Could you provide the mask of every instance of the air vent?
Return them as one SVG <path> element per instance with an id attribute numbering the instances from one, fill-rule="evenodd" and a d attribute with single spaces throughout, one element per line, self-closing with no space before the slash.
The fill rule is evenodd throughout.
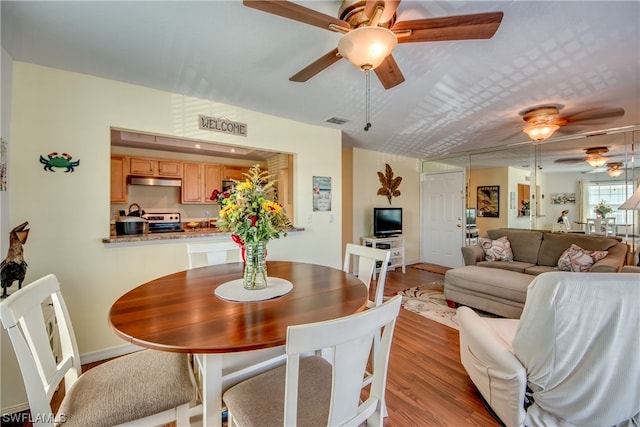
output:
<path id="1" fill-rule="evenodd" d="M 337 117 L 333 117 L 331 118 L 326 120 L 326 122 L 334 124 L 341 125 L 346 123 L 350 121 L 350 120 L 342 118 Z"/>

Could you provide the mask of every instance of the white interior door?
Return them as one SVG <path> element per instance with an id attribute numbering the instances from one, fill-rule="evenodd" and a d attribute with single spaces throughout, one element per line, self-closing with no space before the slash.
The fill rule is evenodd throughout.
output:
<path id="1" fill-rule="evenodd" d="M 421 254 L 422 262 L 434 264 L 453 268 L 463 266 L 463 261 L 461 251 L 465 236 L 464 230 L 465 186 L 465 179 L 464 170 L 438 173 L 422 173 L 421 178 L 421 207 L 422 215 L 421 238 Z"/>

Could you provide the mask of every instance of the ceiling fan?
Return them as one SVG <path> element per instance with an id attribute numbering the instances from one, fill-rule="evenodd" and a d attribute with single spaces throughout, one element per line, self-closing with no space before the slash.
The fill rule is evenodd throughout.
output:
<path id="1" fill-rule="evenodd" d="M 528 124 L 523 130 L 532 140 L 540 142 L 545 140 L 552 136 L 554 132 L 562 127 L 566 127 L 585 124 L 585 122 L 589 122 L 593 123 L 598 120 L 604 120 L 624 116 L 624 108 L 593 108 L 575 112 L 571 114 L 561 115 L 560 110 L 565 106 L 558 104 L 547 104 L 527 108 L 519 113 L 524 121 Z"/>
<path id="2" fill-rule="evenodd" d="M 572 158 L 562 158 L 554 160 L 554 163 L 573 164 L 575 163 L 586 162 L 591 166 L 595 168 L 601 168 L 613 157 L 609 156 L 605 156 L 609 151 L 608 147 L 600 146 L 602 147 L 595 147 L 584 149 L 586 155 L 584 157 Z M 608 168 L 616 167 L 616 169 L 620 169 L 622 167 L 622 163 L 616 162 L 610 164 Z"/>
<path id="3" fill-rule="evenodd" d="M 344 34 L 337 47 L 289 78 L 293 82 L 305 82 L 345 56 L 356 67 L 363 70 L 374 70 L 385 89 L 389 89 L 402 83 L 405 79 L 391 53 L 398 43 L 456 40 L 485 39 L 491 38 L 497 30 L 503 17 L 503 12 L 494 12 L 436 18 L 430 18 L 397 22 L 397 8 L 402 0 L 344 0 L 336 18 L 289 1 L 243 0 L 245 6 L 293 20 Z M 369 52 L 364 47 L 373 40 L 380 44 L 375 45 L 384 47 L 375 53 Z"/>

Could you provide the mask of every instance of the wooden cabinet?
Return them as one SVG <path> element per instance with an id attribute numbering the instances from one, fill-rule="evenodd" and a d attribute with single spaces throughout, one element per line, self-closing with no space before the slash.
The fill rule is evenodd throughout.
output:
<path id="1" fill-rule="evenodd" d="M 186 162 L 183 165 L 183 172 L 181 196 L 181 203 L 186 204 L 213 204 L 216 202 L 209 199 L 214 189 L 221 190 L 221 165 L 215 164 L 190 163 Z"/>
<path id="2" fill-rule="evenodd" d="M 227 165 L 223 165 L 222 175 L 222 179 L 227 180 L 233 180 L 243 181 L 247 178 L 243 175 L 249 172 L 250 167 L 235 166 Z"/>
<path id="3" fill-rule="evenodd" d="M 182 162 L 178 161 L 147 158 L 136 158 L 132 157 L 130 160 L 130 174 L 135 175 L 148 176 L 181 177 L 182 173 Z"/>
<path id="4" fill-rule="evenodd" d="M 204 198 L 204 202 L 212 204 L 217 202 L 214 200 L 210 200 L 211 193 L 216 189 L 218 190 L 222 190 L 222 166 L 215 164 L 205 164 L 203 167 L 204 185 L 203 194 Z"/>
<path id="5" fill-rule="evenodd" d="M 203 165 L 199 163 L 187 163 L 186 161 L 183 165 L 183 172 L 181 192 L 181 203 L 185 204 L 196 203 L 202 203 L 203 173 Z"/>
<path id="6" fill-rule="evenodd" d="M 129 158 L 125 156 L 113 155 L 111 158 L 111 170 L 110 193 L 110 199 L 111 203 L 128 203 L 128 196 L 127 177 L 129 173 Z"/>

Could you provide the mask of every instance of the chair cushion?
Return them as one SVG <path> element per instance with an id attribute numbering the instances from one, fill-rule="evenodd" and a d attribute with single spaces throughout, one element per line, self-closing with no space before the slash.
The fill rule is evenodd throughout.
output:
<path id="1" fill-rule="evenodd" d="M 237 425 L 245 427 L 283 427 L 284 417 L 285 366 L 281 366 L 249 379 L 231 388 L 224 393 L 223 399 Z M 298 406 L 298 419 L 297 426 L 306 426 L 313 427 L 326 425 L 328 420 L 332 378 L 332 367 L 324 358 L 316 356 L 312 356 L 300 359 Z"/>
<path id="2" fill-rule="evenodd" d="M 573 244 L 560 256 L 558 263 L 558 269 L 563 271 L 584 272 L 588 272 L 593 264 L 607 255 L 608 251 L 589 251 L 582 248 L 577 245 Z"/>
<path id="3" fill-rule="evenodd" d="M 509 262 L 499 261 L 480 261 L 475 265 L 482 267 L 494 268 L 512 271 L 523 273 L 530 267 L 534 266 L 534 264 L 524 262 L 514 261 Z"/>
<path id="4" fill-rule="evenodd" d="M 145 350 L 120 357 L 95 367 L 82 374 L 66 395 L 57 414 L 57 418 L 66 420 L 61 424 L 66 427 L 79 426 L 84 427 L 111 426 L 138 419 L 168 410 L 189 402 L 194 398 L 194 391 L 189 372 L 188 356 L 184 354 L 149 350 Z"/>
<path id="5" fill-rule="evenodd" d="M 479 242 L 485 254 L 485 259 L 488 261 L 513 261 L 513 254 L 509 240 L 505 235 L 495 240 L 480 237 Z"/>

